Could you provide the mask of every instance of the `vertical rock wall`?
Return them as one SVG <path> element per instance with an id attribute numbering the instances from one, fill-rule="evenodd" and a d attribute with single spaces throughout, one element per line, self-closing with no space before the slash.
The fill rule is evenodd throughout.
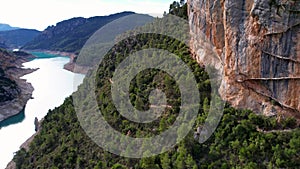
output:
<path id="1" fill-rule="evenodd" d="M 204 53 L 198 49 L 203 48 L 199 34 L 204 34 L 207 40 L 211 42 L 217 56 L 222 64 L 221 70 L 223 74 L 222 85 L 220 90 L 223 98 L 237 108 L 248 108 L 258 113 L 262 113 L 266 115 L 292 115 L 300 119 L 300 0 L 188 0 L 188 9 L 191 38 L 191 49 L 195 58 L 201 64 L 208 65 L 211 57 L 208 52 Z"/>

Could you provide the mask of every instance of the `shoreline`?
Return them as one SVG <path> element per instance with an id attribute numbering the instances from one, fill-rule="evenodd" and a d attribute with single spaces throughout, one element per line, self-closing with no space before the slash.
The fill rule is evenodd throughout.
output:
<path id="1" fill-rule="evenodd" d="M 38 122 L 39 127 L 38 125 L 38 130 L 23 143 L 21 144 L 19 148 L 22 149 L 26 149 L 24 150 L 29 151 L 30 144 L 31 144 L 35 137 L 35 136 L 39 134 L 41 130 L 41 123 L 43 122 L 44 118 L 42 119 Z M 7 165 L 5 169 L 16 169 L 16 164 L 13 160 L 13 158 Z"/>
<path id="2" fill-rule="evenodd" d="M 24 50 L 27 52 L 41 52 L 54 55 L 58 55 L 63 56 L 71 58 L 70 59 L 69 63 L 65 64 L 63 68 L 68 71 L 72 72 L 73 73 L 84 74 L 85 76 L 89 70 L 89 68 L 82 66 L 77 65 L 74 61 L 78 56 L 77 54 L 70 52 L 53 51 L 49 50 Z"/>
<path id="3" fill-rule="evenodd" d="M 6 70 L 6 74 L 10 75 L 11 79 L 16 83 L 20 92 L 17 96 L 17 97 L 12 100 L 2 103 L 1 102 L 0 108 L 1 112 L 0 117 L 0 122 L 1 122 L 8 119 L 21 113 L 24 108 L 29 100 L 32 99 L 32 94 L 34 90 L 32 84 L 21 78 L 23 76 L 32 73 L 38 69 L 25 69 L 22 64 L 28 62 L 33 56 L 22 57 L 17 55 L 16 54 L 17 59 L 14 61 L 15 65 L 15 67 Z"/>
<path id="4" fill-rule="evenodd" d="M 76 58 L 76 54 L 72 53 L 63 52 L 55 51 L 37 50 L 33 50 L 35 51 L 24 51 L 27 52 L 40 52 L 50 54 L 63 56 L 68 57 L 70 58 L 70 62 L 65 65 L 64 64 L 64 69 L 74 73 L 78 73 L 73 71 L 73 69 L 68 70 L 66 67 L 66 65 L 70 64 L 74 64 L 75 66 L 75 63 L 73 63 L 74 58 Z M 31 136 L 24 142 L 21 144 L 19 148 L 21 149 L 23 148 L 27 151 L 29 151 L 29 147 L 32 142 L 34 139 L 36 135 L 38 135 L 42 127 L 42 123 L 44 119 L 41 119 L 39 122 L 39 127 L 38 131 Z M 12 158 L 12 160 L 7 164 L 6 169 L 16 169 L 16 165 Z M 87 73 L 83 70 L 79 72 L 79 73 L 83 74 Z M 33 71 L 29 73 L 31 73 L 35 71 L 36 70 L 31 69 L 27 69 L 30 71 L 30 70 Z M 26 80 L 22 79 L 20 80 L 22 80 L 26 82 Z M 76 70 L 78 70 L 77 67 L 76 65 Z M 32 95 L 29 96 L 32 98 Z M 29 82 L 30 86 L 32 86 L 32 85 L 30 84 Z M 33 91 L 33 87 L 32 87 L 32 91 Z M 26 74 L 28 74 L 27 72 Z M 83 72 L 85 73 L 82 73 Z"/>
<path id="5" fill-rule="evenodd" d="M 24 51 L 29 53 L 34 52 L 40 52 L 54 55 L 58 55 L 68 57 L 72 60 L 74 60 L 74 57 L 75 59 L 77 55 L 75 53 L 69 52 L 54 51 L 48 50 L 44 50 L 40 49 L 42 50 L 24 50 Z"/>

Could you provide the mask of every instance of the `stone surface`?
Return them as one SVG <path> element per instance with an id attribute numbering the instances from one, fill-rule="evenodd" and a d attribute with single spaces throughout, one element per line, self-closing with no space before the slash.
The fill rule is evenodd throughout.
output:
<path id="1" fill-rule="evenodd" d="M 200 64 L 209 65 L 213 65 L 212 60 L 219 60 L 217 67 L 222 75 L 222 82 L 220 91 L 223 98 L 237 108 L 246 108 L 267 115 L 292 115 L 300 119 L 300 0 L 242 0 L 238 1 L 234 0 L 188 0 L 188 9 L 191 38 L 191 49 L 195 58 Z M 206 50 L 213 49 L 213 52 L 203 52 L 203 38 L 211 43 L 212 47 Z"/>

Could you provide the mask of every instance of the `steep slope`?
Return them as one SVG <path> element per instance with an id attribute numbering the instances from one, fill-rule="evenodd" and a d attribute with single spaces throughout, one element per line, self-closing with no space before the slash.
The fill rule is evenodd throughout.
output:
<path id="1" fill-rule="evenodd" d="M 46 50 L 66 52 L 78 52 L 83 46 L 88 38 L 96 31 L 103 26 L 112 21 L 119 18 L 127 15 L 134 14 L 133 12 L 124 12 L 120 13 L 114 14 L 107 16 L 99 16 L 88 18 L 81 18 L 83 17 L 74 18 L 64 21 L 60 22 L 55 26 L 50 26 L 45 30 L 37 37 L 32 41 L 26 44 L 22 49 L 31 50 Z"/>
<path id="2" fill-rule="evenodd" d="M 121 17 L 117 20 L 102 27 L 93 34 L 93 37 L 97 37 L 97 34 L 99 38 L 87 41 L 85 46 L 89 46 L 87 44 L 96 43 L 100 47 L 97 49 L 97 53 L 102 53 L 103 52 L 108 48 L 118 41 L 115 37 L 116 36 L 121 34 L 127 31 L 146 24 L 154 20 L 152 16 L 144 14 L 133 14 L 127 17 Z M 64 66 L 64 68 L 73 72 L 86 74 L 91 67 L 95 66 L 95 64 L 99 63 L 99 57 L 98 55 L 94 55 L 88 54 L 92 52 L 96 53 L 95 49 L 92 44 L 89 48 L 85 47 L 84 50 L 79 49 L 77 50 L 80 50 L 80 55 L 84 55 L 86 56 L 83 60 L 80 56 L 78 60 L 78 55 L 74 54 L 71 54 L 71 59 L 69 63 Z M 105 53 L 101 54 L 104 55 Z M 87 53 L 85 54 L 82 53 Z"/>
<path id="3" fill-rule="evenodd" d="M 222 62 L 224 75 L 221 91 L 224 99 L 228 101 L 234 106 L 240 108 L 248 108 L 258 113 L 262 112 L 266 115 L 278 115 L 278 118 L 287 115 L 292 115 L 300 119 L 300 46 L 300 1 L 294 0 L 287 0 L 283 1 L 275 0 L 243 0 L 239 1 L 231 0 L 188 0 L 188 6 L 189 20 L 192 38 L 191 43 L 193 53 L 198 62 L 207 65 L 210 56 L 204 56 L 198 49 L 202 46 L 201 39 L 197 36 L 201 33 L 205 34 L 206 38 L 210 40 L 216 49 L 218 57 Z"/>
<path id="4" fill-rule="evenodd" d="M 4 31 L 0 31 L 0 44 L 3 44 L 3 47 L 9 49 L 13 49 L 20 48 L 26 44 L 27 43 L 31 41 L 37 36 L 41 33 L 40 32 L 36 30 L 26 29 L 18 29 L 16 30 Z"/>
<path id="5" fill-rule="evenodd" d="M 173 169 L 221 168 L 299 168 L 300 130 L 293 119 L 284 120 L 279 123 L 276 118 L 272 118 L 256 115 L 250 111 L 243 110 L 236 110 L 232 108 L 226 107 L 224 115 L 218 128 L 212 137 L 205 144 L 200 144 L 194 138 L 193 131 L 181 142 L 166 153 L 148 158 L 137 159 L 124 158 L 105 151 L 96 144 L 92 140 L 84 131 L 79 122 L 74 106 L 74 96 L 65 100 L 64 104 L 53 110 L 49 111 L 43 122 L 40 130 L 30 145 L 30 150 L 22 149 L 15 154 L 14 161 L 18 168 L 27 169 L 36 168 L 101 168 L 122 169 L 126 168 L 147 169 Z M 171 126 L 176 118 L 176 113 L 179 100 L 178 93 L 178 84 L 164 72 L 156 70 L 155 71 L 147 70 L 139 73 L 130 84 L 130 100 L 136 108 L 147 109 L 148 100 L 145 96 L 151 87 L 161 87 L 165 92 L 172 106 L 167 108 L 165 113 L 156 121 L 148 124 L 138 124 L 124 118 L 116 109 L 112 100 L 110 91 L 113 81 L 110 80 L 118 64 L 132 52 L 150 48 L 155 48 L 167 50 L 179 56 L 193 72 L 197 81 L 202 101 L 195 127 L 203 125 L 209 108 L 210 80 L 203 67 L 199 67 L 198 63 L 192 59 L 188 47 L 179 41 L 166 36 L 147 34 L 130 37 L 116 44 L 107 54 L 97 72 L 97 85 L 95 91 L 98 104 L 106 121 L 118 131 L 124 135 L 140 138 L 153 136 L 165 131 Z M 94 108 L 88 98 L 81 100 L 87 115 Z M 99 125 L 97 118 L 93 116 L 86 120 L 92 124 Z M 89 87 L 89 81 L 96 80 L 86 78 L 81 88 Z M 174 26 L 174 31 L 182 28 Z M 82 95 L 79 90 L 76 94 Z M 114 141 L 121 138 L 115 137 Z M 14 167 L 13 162 L 9 167 Z M 104 136 L 98 133 L 98 137 Z"/>
<path id="6" fill-rule="evenodd" d="M 20 65 L 32 56 L 19 52 L 15 54 L 7 52 L 7 51 L 0 49 L 0 122 L 4 120 L 21 112 L 24 107 L 29 99 L 31 98 L 33 90 L 32 86 L 24 80 L 20 79 L 20 77 L 33 71 L 33 70 L 22 69 Z"/>

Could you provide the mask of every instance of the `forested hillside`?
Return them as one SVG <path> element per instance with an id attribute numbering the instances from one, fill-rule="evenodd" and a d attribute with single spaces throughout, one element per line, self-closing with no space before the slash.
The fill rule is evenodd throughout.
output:
<path id="1" fill-rule="evenodd" d="M 90 36 L 103 26 L 112 21 L 125 16 L 130 15 L 135 13 L 132 12 L 124 12 L 120 13 L 114 14 L 107 16 L 99 16 L 88 18 L 81 18 L 83 17 L 74 18 L 57 23 L 56 26 L 50 26 L 45 30 L 37 37 L 32 41 L 26 44 L 22 49 L 29 50 L 48 50 L 64 52 L 73 52 L 78 53 Z"/>
<path id="2" fill-rule="evenodd" d="M 37 36 L 41 33 L 40 32 L 36 30 L 26 29 L 16 29 L 18 30 L 0 31 L 0 44 L 3 44 L 3 48 L 13 49 L 17 49 L 20 48 L 27 43 L 31 41 Z"/>
<path id="3" fill-rule="evenodd" d="M 159 168 L 166 169 L 228 168 L 300 168 L 300 129 L 293 118 L 280 119 L 256 115 L 250 111 L 233 109 L 227 104 L 222 119 L 216 131 L 208 141 L 202 144 L 193 138 L 198 126 L 203 126 L 210 107 L 211 87 L 209 77 L 204 68 L 200 67 L 196 61 L 192 59 L 188 46 L 181 42 L 168 36 L 153 34 L 140 34 L 121 41 L 108 52 L 97 72 L 96 87 L 97 103 L 105 119 L 110 125 L 123 134 L 133 137 L 149 137 L 161 133 L 170 127 L 176 118 L 181 100 L 178 84 L 166 72 L 153 69 L 148 69 L 139 73 L 130 83 L 130 101 L 138 110 L 147 110 L 149 106 L 148 95 L 153 88 L 158 88 L 165 92 L 167 97 L 167 102 L 169 106 L 161 117 L 152 123 L 140 124 L 128 121 L 117 112 L 111 97 L 111 79 L 117 66 L 132 52 L 150 48 L 163 49 L 175 54 L 180 57 L 193 72 L 200 94 L 201 104 L 194 128 L 187 137 L 171 150 L 157 156 L 140 159 L 123 158 L 105 151 L 93 142 L 87 135 L 81 127 L 75 111 L 72 96 L 66 99 L 63 105 L 49 112 L 43 121 L 41 129 L 31 144 L 29 152 L 24 149 L 17 152 L 14 159 L 18 168 L 26 169 L 39 168 L 110 168 L 114 169 L 133 168 L 155 169 Z M 175 2 L 171 6 L 170 12 L 181 16 L 185 13 L 186 5 Z M 88 98 L 81 102 L 89 112 L 90 103 Z M 86 78 L 81 88 L 85 88 L 91 79 Z M 89 122 L 97 124 L 97 119 L 91 118 Z M 173 26 L 174 31 L 182 29 Z M 155 23 L 160 24 L 159 18 Z"/>

